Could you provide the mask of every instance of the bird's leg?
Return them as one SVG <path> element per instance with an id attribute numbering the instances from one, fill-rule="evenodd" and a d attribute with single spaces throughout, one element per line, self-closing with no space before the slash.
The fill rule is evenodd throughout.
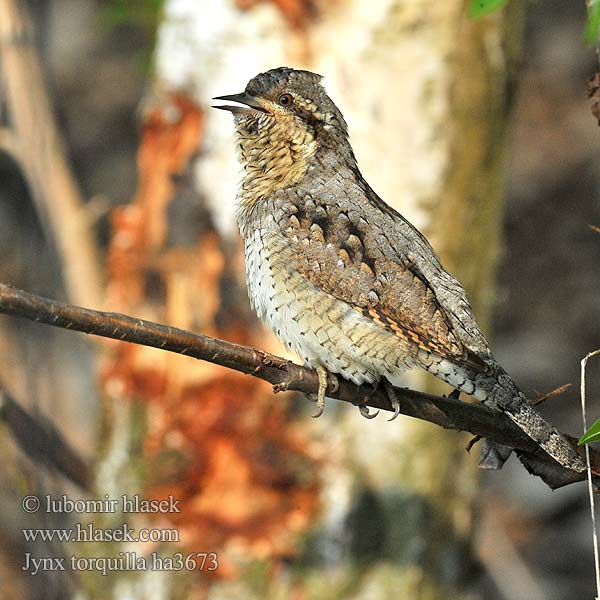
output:
<path id="1" fill-rule="evenodd" d="M 394 414 L 387 421 L 393 421 L 399 416 L 401 408 L 400 403 L 394 388 L 392 384 L 386 379 L 384 382 L 384 388 L 392 406 L 394 410 Z"/>
<path id="2" fill-rule="evenodd" d="M 325 395 L 327 388 L 328 372 L 323 366 L 319 365 L 315 367 L 318 376 L 319 387 L 316 399 L 317 407 L 317 413 L 313 415 L 313 418 L 317 418 L 321 416 L 324 411 L 325 399 Z"/>

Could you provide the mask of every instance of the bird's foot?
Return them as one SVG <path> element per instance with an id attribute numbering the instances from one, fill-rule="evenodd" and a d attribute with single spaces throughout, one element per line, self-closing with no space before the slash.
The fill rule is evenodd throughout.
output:
<path id="1" fill-rule="evenodd" d="M 362 395 L 361 399 L 352 403 L 356 406 L 358 406 L 360 413 L 364 418 L 371 419 L 375 418 L 379 413 L 379 409 L 372 413 L 370 412 L 370 408 L 365 404 L 368 399 L 378 388 L 379 382 L 374 382 L 376 383 L 371 384 L 371 390 L 366 393 Z"/>
<path id="2" fill-rule="evenodd" d="M 325 399 L 325 395 L 327 388 L 328 375 L 328 371 L 324 367 L 319 365 L 315 369 L 318 375 L 319 387 L 316 399 L 317 409 L 316 414 L 312 415 L 314 419 L 321 416 L 324 411 Z"/>
<path id="3" fill-rule="evenodd" d="M 384 383 L 384 387 L 387 395 L 394 410 L 394 414 L 387 421 L 392 421 L 396 419 L 400 414 L 401 406 L 395 390 L 391 383 L 385 379 Z"/>

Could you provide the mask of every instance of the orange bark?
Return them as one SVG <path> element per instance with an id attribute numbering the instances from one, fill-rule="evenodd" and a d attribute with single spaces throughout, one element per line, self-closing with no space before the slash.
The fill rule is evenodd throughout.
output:
<path id="1" fill-rule="evenodd" d="M 114 394 L 148 402 L 148 418 L 145 450 L 152 481 L 148 481 L 147 497 L 173 496 L 180 501 L 181 513 L 169 515 L 189 550 L 219 552 L 219 569 L 211 574 L 217 577 L 235 576 L 238 567 L 227 551 L 242 549 L 246 559 L 285 556 L 293 552 L 295 534 L 307 526 L 317 506 L 319 488 L 315 475 L 315 462 L 305 438 L 291 425 L 282 402 L 273 400 L 269 389 L 248 377 L 227 374 L 213 365 L 135 345 L 112 342 L 112 354 L 103 371 L 103 384 Z M 190 328 L 249 344 L 259 335 L 253 321 L 231 320 L 219 327 L 214 319 L 221 307 L 221 279 L 226 268 L 221 239 L 214 230 L 203 234 L 193 247 L 167 247 L 167 208 L 176 196 L 177 187 L 173 177 L 185 173 L 200 145 L 203 122 L 202 111 L 184 96 L 171 96 L 166 107 L 155 106 L 145 113 L 138 159 L 139 183 L 133 202 L 114 211 L 108 259 L 108 306 L 120 311 L 163 320 L 175 326 Z"/>

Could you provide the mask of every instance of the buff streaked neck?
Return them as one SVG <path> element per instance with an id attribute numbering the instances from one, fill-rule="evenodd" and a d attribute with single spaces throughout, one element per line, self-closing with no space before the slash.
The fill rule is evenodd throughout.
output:
<path id="1" fill-rule="evenodd" d="M 262 114 L 259 118 L 245 117 L 236 117 L 236 130 L 238 158 L 243 168 L 243 176 L 237 196 L 238 207 L 237 211 L 239 224 L 256 204 L 276 191 L 298 183 L 304 176 L 312 159 L 316 153 L 319 145 L 313 132 L 297 119 L 293 117 L 283 118 L 268 114 Z"/>

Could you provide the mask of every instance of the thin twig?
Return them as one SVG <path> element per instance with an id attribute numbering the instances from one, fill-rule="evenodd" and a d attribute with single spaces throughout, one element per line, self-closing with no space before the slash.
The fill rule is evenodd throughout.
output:
<path id="1" fill-rule="evenodd" d="M 572 383 L 568 383 L 562 385 L 547 393 L 534 398 L 531 402 L 532 406 L 537 406 L 545 401 L 561 394 L 569 388 L 571 387 Z"/>
<path id="2" fill-rule="evenodd" d="M 596 585 L 597 591 L 596 600 L 600 600 L 600 569 L 597 528 L 596 523 L 596 516 L 594 494 L 594 490 L 590 457 L 590 448 L 589 444 L 585 444 L 585 450 L 587 469 L 588 492 L 590 505 L 593 534 L 593 542 L 595 565 Z M 600 355 L 600 349 L 586 355 L 581 362 L 581 401 L 583 428 L 584 435 L 587 430 L 586 399 L 586 369 L 588 360 L 595 356 Z"/>
<path id="3" fill-rule="evenodd" d="M 212 362 L 262 379 L 271 383 L 275 391 L 292 390 L 315 394 L 318 389 L 318 376 L 314 370 L 257 349 L 120 314 L 96 311 L 46 299 L 0 283 L 0 312 L 63 328 L 90 334 L 153 347 Z M 541 477 L 549 487 L 556 488 L 585 479 L 585 473 L 578 473 L 565 468 L 552 459 L 530 438 L 505 416 L 480 404 L 470 404 L 457 399 L 435 396 L 407 389 L 394 388 L 400 402 L 402 414 L 434 423 L 445 428 L 469 432 L 515 449 L 523 463 L 530 472 Z M 384 390 L 356 385 L 346 380 L 329 375 L 327 397 L 393 412 L 388 394 Z M 599 474 L 600 456 L 592 451 L 593 474 Z M 577 441 L 565 435 L 575 447 Z"/>

